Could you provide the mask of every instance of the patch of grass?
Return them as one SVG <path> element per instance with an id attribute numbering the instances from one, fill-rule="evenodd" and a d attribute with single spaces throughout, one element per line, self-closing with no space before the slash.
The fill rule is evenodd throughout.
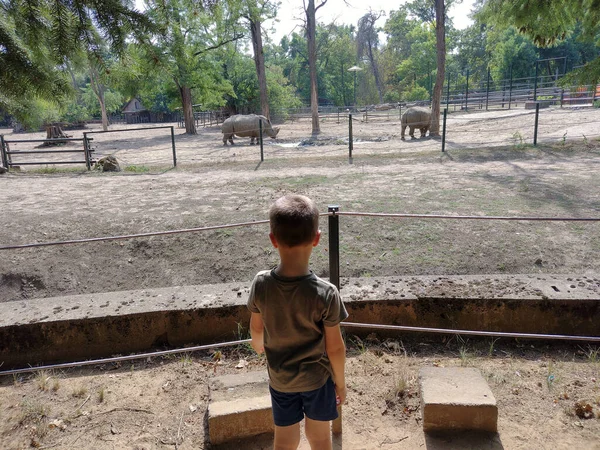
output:
<path id="1" fill-rule="evenodd" d="M 106 393 L 104 387 L 100 387 L 102 388 L 98 389 L 97 394 L 98 403 L 103 403 L 105 400 Z"/>
<path id="2" fill-rule="evenodd" d="M 40 168 L 26 171 L 27 173 L 36 174 L 63 174 L 76 173 L 87 172 L 87 169 L 79 167 L 78 168 L 74 167 L 56 167 L 47 166 Z"/>
<path id="3" fill-rule="evenodd" d="M 410 385 L 412 384 L 412 380 L 408 375 L 406 371 L 401 371 L 398 375 L 392 377 L 392 385 L 387 394 L 385 398 L 386 404 L 390 406 L 394 404 L 398 400 L 403 398 L 408 393 Z"/>
<path id="4" fill-rule="evenodd" d="M 600 347 L 593 347 L 590 344 L 586 350 L 583 350 L 589 361 L 593 363 L 597 363 L 600 362 Z"/>
<path id="5" fill-rule="evenodd" d="M 461 361 L 461 367 L 465 367 L 471 364 L 471 359 L 473 355 L 469 349 L 468 342 L 463 339 L 460 335 L 456 335 L 459 346 L 458 350 L 459 354 L 459 357 Z"/>
<path id="6" fill-rule="evenodd" d="M 488 352 L 488 356 L 491 357 L 493 356 L 495 343 L 501 338 L 492 338 L 492 339 L 489 346 Z"/>
<path id="7" fill-rule="evenodd" d="M 21 425 L 33 423 L 34 424 L 39 424 L 43 422 L 47 417 L 50 411 L 49 407 L 37 401 L 26 399 L 20 404 L 22 411 L 19 421 L 20 426 Z"/>
<path id="8" fill-rule="evenodd" d="M 150 168 L 143 166 L 129 165 L 122 169 L 126 172 L 139 173 L 146 173 L 150 171 Z"/>
<path id="9" fill-rule="evenodd" d="M 358 336 L 354 335 L 353 336 L 350 340 L 351 344 L 356 347 L 360 354 L 362 354 L 367 353 L 368 349 L 365 343 Z"/>
<path id="10" fill-rule="evenodd" d="M 192 364 L 192 360 L 191 353 L 187 352 L 186 352 L 181 355 L 180 360 L 181 363 L 184 367 L 188 365 Z"/>
<path id="11" fill-rule="evenodd" d="M 76 398 L 80 398 L 84 397 L 87 393 L 88 391 L 86 387 L 82 386 L 79 387 L 73 390 L 72 395 L 72 396 Z"/>
<path id="12" fill-rule="evenodd" d="M 41 370 L 35 373 L 35 384 L 37 385 L 38 389 L 42 391 L 46 391 L 48 390 L 50 386 L 50 382 L 52 378 L 52 374 L 48 371 L 44 370 Z"/>

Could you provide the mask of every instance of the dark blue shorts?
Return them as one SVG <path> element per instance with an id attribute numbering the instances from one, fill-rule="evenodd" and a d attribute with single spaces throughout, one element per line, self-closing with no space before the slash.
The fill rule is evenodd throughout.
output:
<path id="1" fill-rule="evenodd" d="M 304 419 L 304 415 L 312 420 L 323 421 L 335 420 L 338 416 L 336 404 L 336 396 L 334 384 L 330 377 L 322 387 L 312 391 L 293 393 L 284 393 L 277 391 L 270 387 L 273 415 L 275 425 L 280 427 L 289 426 L 299 422 Z"/>

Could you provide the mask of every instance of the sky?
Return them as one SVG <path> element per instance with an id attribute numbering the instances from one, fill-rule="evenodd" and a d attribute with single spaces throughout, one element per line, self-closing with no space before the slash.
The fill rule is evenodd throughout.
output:
<path id="1" fill-rule="evenodd" d="M 408 0 L 328 0 L 326 4 L 317 11 L 317 23 L 330 23 L 334 21 L 339 24 L 357 24 L 358 20 L 371 9 L 375 12 L 380 10 L 385 11 L 386 15 L 381 17 L 377 23 L 378 26 L 383 26 L 390 10 L 395 10 Z M 279 0 L 281 4 L 277 14 L 279 22 L 275 24 L 275 33 L 271 35 L 274 43 L 279 43 L 283 35 L 289 35 L 294 31 L 301 33 L 302 20 L 300 18 L 304 16 L 302 0 Z M 462 30 L 467 27 L 473 22 L 467 17 L 475 0 L 463 0 L 461 4 L 454 5 L 449 12 L 455 27 Z M 273 23 L 265 22 L 265 29 Z"/>

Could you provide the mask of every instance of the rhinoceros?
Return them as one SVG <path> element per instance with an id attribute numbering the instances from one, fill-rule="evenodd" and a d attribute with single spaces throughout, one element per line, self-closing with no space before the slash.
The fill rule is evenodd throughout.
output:
<path id="1" fill-rule="evenodd" d="M 416 106 L 408 108 L 402 115 L 401 120 L 401 139 L 405 140 L 405 132 L 407 125 L 409 128 L 409 134 L 413 140 L 415 139 L 414 134 L 415 127 L 421 131 L 421 138 L 424 138 L 431 125 L 431 111 L 429 108 Z"/>
<path id="2" fill-rule="evenodd" d="M 259 132 L 259 121 L 262 121 L 263 133 L 272 138 L 276 138 L 280 128 L 273 128 L 269 120 L 265 116 L 252 114 L 250 115 L 235 115 L 230 117 L 224 121 L 221 127 L 223 135 L 223 141 L 226 146 L 228 140 L 233 146 L 233 136 L 235 135 L 239 137 L 251 137 L 251 145 L 255 145 L 255 137 L 258 144 Z"/>

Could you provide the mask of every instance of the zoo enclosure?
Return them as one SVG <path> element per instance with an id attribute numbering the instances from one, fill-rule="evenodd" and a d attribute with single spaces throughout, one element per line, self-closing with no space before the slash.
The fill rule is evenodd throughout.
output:
<path id="1" fill-rule="evenodd" d="M 2 162 L 8 171 L 13 167 L 24 165 L 85 164 L 89 171 L 95 162 L 92 157 L 93 150 L 90 144 L 91 139 L 84 135 L 84 138 L 66 138 L 25 140 L 21 139 L 5 139 L 3 135 L 0 135 L 0 147 L 2 155 Z M 74 153 L 78 154 L 83 153 L 83 160 L 71 160 L 67 161 L 63 160 L 55 161 L 34 161 L 26 160 L 15 162 L 13 160 L 13 156 L 26 157 L 30 155 L 36 155 L 40 154 L 44 155 L 53 154 L 72 154 Z M 9 145 L 19 143 L 23 144 L 38 143 L 42 146 L 61 145 L 73 142 L 81 142 L 83 149 L 66 149 L 42 150 L 37 147 L 33 150 L 11 150 Z"/>
<path id="2" fill-rule="evenodd" d="M 177 167 L 177 158 L 175 141 L 174 128 L 173 126 L 160 126 L 158 127 L 149 127 L 126 129 L 121 129 L 102 131 L 92 131 L 84 132 L 84 139 L 89 139 L 86 135 L 93 134 L 103 134 L 121 132 L 127 132 L 162 129 L 170 129 L 171 144 L 172 154 L 173 167 Z"/>

